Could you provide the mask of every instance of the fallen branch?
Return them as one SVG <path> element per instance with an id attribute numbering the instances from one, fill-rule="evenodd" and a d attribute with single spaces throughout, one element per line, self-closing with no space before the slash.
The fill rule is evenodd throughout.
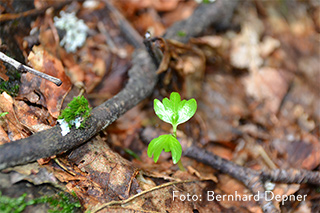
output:
<path id="1" fill-rule="evenodd" d="M 279 212 L 272 203 L 271 199 L 265 197 L 264 182 L 268 180 L 273 182 L 290 183 L 308 183 L 313 184 L 320 185 L 320 172 L 314 172 L 303 170 L 289 169 L 291 170 L 282 170 L 280 169 L 268 171 L 263 171 L 259 172 L 252 169 L 243 167 L 236 164 L 230 161 L 224 159 L 197 146 L 191 145 L 184 153 L 184 155 L 191 158 L 208 165 L 218 170 L 223 173 L 227 174 L 240 181 L 255 195 L 259 195 L 259 201 L 258 201 L 264 212 Z"/>
<path id="2" fill-rule="evenodd" d="M 129 81 L 123 90 L 111 99 L 99 106 L 93 109 L 92 116 L 88 119 L 85 129 L 72 129 L 70 133 L 62 137 L 60 127 L 56 126 L 48 130 L 37 133 L 25 139 L 20 140 L 0 146 L 0 170 L 5 168 L 27 163 L 32 162 L 40 158 L 49 157 L 74 148 L 87 141 L 109 125 L 134 106 L 151 94 L 157 81 L 156 68 L 151 61 L 147 53 L 141 46 L 141 40 L 133 42 L 137 49 L 133 56 L 133 66 L 129 71 Z M 259 203 L 264 212 L 278 212 L 272 202 L 268 202 L 265 197 L 263 184 L 265 180 L 278 181 L 282 181 L 287 180 L 285 176 L 291 174 L 289 170 L 283 177 L 283 170 L 268 172 L 260 172 L 239 166 L 229 161 L 223 159 L 197 147 L 194 146 L 185 151 L 185 155 L 204 163 L 210 165 L 216 169 L 233 177 L 242 182 L 245 186 L 249 188 L 254 195 L 259 194 Z M 237 0 L 229 1 L 224 1 L 220 0 L 212 4 L 199 6 L 191 17 L 184 21 L 177 23 L 167 31 L 164 38 L 186 42 L 192 37 L 199 35 L 208 27 L 213 24 L 219 27 L 228 25 L 238 2 Z M 310 179 L 309 171 L 301 172 L 301 176 L 297 175 L 288 180 L 288 183 L 292 183 L 311 182 L 309 183 L 319 184 L 319 174 L 315 172 Z M 177 36 L 179 31 L 186 31 L 186 37 L 181 37 Z"/>
<path id="3" fill-rule="evenodd" d="M 50 81 L 54 83 L 58 86 L 60 86 L 62 83 L 63 82 L 59 79 L 41 72 L 38 71 L 34 69 L 24 65 L 17 61 L 13 59 L 1 52 L 0 53 L 0 60 L 1 60 L 8 63 L 14 67 L 19 71 L 22 73 L 27 72 L 29 72 L 40 77 Z"/>
<path id="4" fill-rule="evenodd" d="M 134 66 L 129 70 L 129 80 L 125 88 L 118 94 L 108 101 L 93 109 L 91 115 L 88 119 L 85 125 L 85 129 L 72 129 L 66 136 L 62 136 L 60 126 L 58 125 L 50 129 L 36 133 L 27 138 L 8 143 L 0 146 L 0 170 L 9 167 L 34 161 L 40 158 L 44 158 L 75 148 L 91 138 L 118 118 L 127 111 L 151 94 L 156 83 L 156 79 L 155 68 L 144 50 L 137 50 L 133 57 L 133 62 Z"/>
<path id="5" fill-rule="evenodd" d="M 134 53 L 132 62 L 133 66 L 129 71 L 129 81 L 123 90 L 111 99 L 105 102 L 92 110 L 92 116 L 87 120 L 85 129 L 72 129 L 66 136 L 62 136 L 60 126 L 56 126 L 50 129 L 36 133 L 30 137 L 5 144 L 0 147 L 0 170 L 14 166 L 29 163 L 41 158 L 49 157 L 72 149 L 87 141 L 109 125 L 130 109 L 135 106 L 151 94 L 157 81 L 156 70 L 147 53 L 142 46 L 142 42 L 136 40 L 135 44 L 141 44 Z M 212 4 L 199 6 L 189 20 L 196 19 L 201 22 L 207 22 L 203 27 L 209 27 L 210 21 L 214 22 L 219 19 L 223 20 L 225 15 L 228 17 L 232 16 L 238 1 L 218 1 Z M 180 26 L 187 31 L 190 30 L 195 37 L 197 33 L 192 31 L 194 27 L 190 21 L 186 23 L 182 21 L 173 26 Z M 177 35 L 178 31 L 170 28 L 168 31 L 170 34 Z M 202 20 L 196 15 L 200 12 L 202 14 L 209 14 L 206 16 L 201 16 Z M 228 11 L 228 13 L 222 13 L 219 11 Z M 211 15 L 212 10 L 217 12 Z M 167 34 L 165 38 L 170 38 Z M 233 2 L 231 5 L 229 2 Z"/>
<path id="6" fill-rule="evenodd" d="M 188 41 L 190 38 L 198 36 L 203 34 L 203 33 L 208 27 L 212 26 L 216 29 L 224 29 L 230 26 L 231 20 L 233 16 L 233 13 L 238 4 L 239 0 L 219 0 L 221 1 L 216 1 L 212 4 L 202 4 L 194 11 L 193 15 L 186 19 L 180 22 L 176 23 L 165 32 L 164 38 L 169 39 L 176 40 L 184 43 Z M 186 34 L 183 37 L 179 36 L 178 32 L 183 32 Z M 185 27 L 189 25 L 191 27 Z"/>

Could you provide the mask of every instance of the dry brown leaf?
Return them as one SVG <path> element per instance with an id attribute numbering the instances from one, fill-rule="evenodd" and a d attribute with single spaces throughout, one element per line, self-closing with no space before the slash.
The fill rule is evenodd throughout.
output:
<path id="1" fill-rule="evenodd" d="M 41 118 L 40 118 L 39 118 L 35 115 L 27 104 L 23 101 L 14 101 L 15 110 L 17 119 L 18 119 L 21 124 L 26 126 L 27 127 L 31 128 L 30 130 L 34 132 L 36 131 L 32 128 L 35 126 L 42 125 L 42 128 L 46 129 L 51 128 L 49 125 L 46 125 L 42 123 Z M 46 119 L 44 118 L 42 118 L 42 119 Z"/>
<path id="2" fill-rule="evenodd" d="M 2 125 L 0 125 L 0 145 L 10 142 L 10 140 L 7 133 L 2 127 Z"/>
<path id="3" fill-rule="evenodd" d="M 4 81 L 8 81 L 9 79 L 9 78 L 6 74 L 7 71 L 2 61 L 0 61 L 0 78 L 4 80 Z"/>
<path id="4" fill-rule="evenodd" d="M 64 96 L 70 91 L 72 85 L 69 77 L 65 74 L 63 65 L 62 65 L 61 61 L 56 58 L 49 53 L 41 46 L 33 46 L 33 52 L 30 53 L 28 58 L 32 66 L 37 70 L 58 78 L 64 83 L 59 87 L 53 83 L 44 79 L 42 79 L 29 73 L 22 75 L 21 82 L 21 87 L 19 92 L 20 96 L 25 97 L 30 101 L 41 105 L 47 108 L 52 117 L 56 118 L 59 116 Z"/>
<path id="5" fill-rule="evenodd" d="M 80 170 L 87 173 L 87 179 L 89 180 L 90 184 L 86 181 L 81 181 L 77 183 L 74 189 L 78 197 L 83 200 L 85 207 L 93 206 L 97 205 L 96 201 L 97 199 L 100 203 L 104 203 L 113 200 L 125 199 L 129 197 L 130 193 L 136 193 L 139 188 L 135 178 L 136 173 L 136 169 L 132 167 L 131 163 L 122 158 L 117 154 L 113 152 L 101 138 L 98 138 L 93 141 L 82 146 L 74 151 L 68 158 L 77 165 Z"/>
<path id="6" fill-rule="evenodd" d="M 184 1 L 186 2 L 180 1 L 176 8 L 174 10 L 170 11 L 167 12 L 162 15 L 162 21 L 166 27 L 168 27 L 179 21 L 187 18 L 192 14 L 194 10 L 198 5 L 199 4 L 195 1 Z"/>
<path id="7" fill-rule="evenodd" d="M 273 195 L 275 199 L 276 195 L 277 196 L 284 199 L 287 196 L 291 195 L 295 193 L 299 190 L 300 186 L 300 184 L 289 184 L 291 185 L 285 184 L 276 184 L 275 188 L 272 190 L 272 194 L 270 193 L 268 194 L 271 194 L 271 198 Z M 274 199 L 272 200 L 276 207 L 282 205 L 282 199 L 277 199 L 279 200 Z"/>
<path id="8" fill-rule="evenodd" d="M 242 198 L 251 194 L 249 190 L 240 182 L 234 179 L 227 175 L 221 174 L 218 178 L 219 180 L 217 188 L 217 194 L 225 195 L 231 195 L 235 196 L 236 194 L 241 196 Z M 254 199 L 237 201 L 225 199 L 219 202 L 223 207 L 227 209 L 231 209 L 236 208 L 240 210 L 240 209 L 244 208 L 248 210 L 253 213 L 262 213 L 262 211 L 259 205 Z"/>
<path id="9" fill-rule="evenodd" d="M 196 181 L 192 182 L 171 182 L 160 185 L 152 189 L 154 190 L 144 191 L 142 195 L 136 197 L 130 201 L 122 205 L 117 205 L 111 206 L 104 208 L 101 212 L 108 212 L 117 210 L 121 212 L 124 212 L 129 209 L 133 211 L 144 212 L 178 212 L 190 212 L 194 211 L 201 212 L 211 212 L 213 209 L 218 212 L 222 212 L 222 209 L 217 201 L 208 201 L 207 196 L 207 192 L 203 190 L 204 188 L 210 192 L 214 190 L 215 186 L 211 181 Z"/>
<path id="10" fill-rule="evenodd" d="M 51 128 L 50 126 L 41 122 L 47 119 L 44 117 L 38 117 L 34 112 L 24 101 L 14 100 L 5 92 L 0 95 L 0 106 L 1 110 L 9 113 L 2 118 L 2 122 L 7 124 L 6 130 L 8 131 L 11 140 L 15 140 L 23 138 L 28 136 L 28 131 L 34 132 L 38 131 L 33 127 L 39 128 L 41 125 L 41 130 Z M 3 131 L 3 140 L 7 142 L 8 135 L 7 137 L 3 128 L 1 128 Z"/>
<path id="11" fill-rule="evenodd" d="M 154 12 L 142 13 L 140 16 L 136 17 L 133 23 L 136 29 L 143 34 L 144 33 L 147 31 L 150 31 L 153 36 L 160 36 L 165 32 L 165 28 L 162 23 L 158 15 Z"/>
<path id="12" fill-rule="evenodd" d="M 113 1 L 113 3 L 116 7 L 121 8 L 121 11 L 129 17 L 133 16 L 138 10 L 142 10 L 151 6 L 152 4 L 152 0 L 128 0 L 124 2 L 123 2 L 116 0 L 117 1 Z"/>
<path id="13" fill-rule="evenodd" d="M 162 38 L 157 39 L 160 41 L 164 51 L 162 60 L 159 67 L 157 71 L 158 74 L 167 71 L 169 67 L 176 71 L 179 76 L 183 78 L 183 90 L 185 93 L 185 97 L 189 98 L 197 96 L 201 91 L 202 85 L 202 81 L 204 76 L 206 59 L 204 53 L 199 49 L 195 46 L 188 44 L 184 44 L 177 41 L 171 40 L 166 40 Z M 172 73 L 168 72 L 163 80 L 165 85 L 171 84 L 171 77 Z"/>
<path id="14" fill-rule="evenodd" d="M 4 117 L 3 118 L 5 121 L 7 125 L 7 128 L 9 139 L 12 141 L 27 137 L 28 135 L 24 130 L 24 128 L 19 122 L 16 117 L 16 116 L 13 104 L 14 104 L 14 101 L 10 95 L 9 95 L 5 92 L 3 92 L 0 96 L 0 107 L 1 111 L 6 112 L 8 112 L 8 114 Z"/>
<path id="15" fill-rule="evenodd" d="M 170 11 L 176 9 L 176 7 L 177 7 L 180 0 L 153 0 L 152 3 L 153 7 L 158 11 L 164 12 L 166 11 Z"/>
<path id="16" fill-rule="evenodd" d="M 94 62 L 93 67 L 92 69 L 94 73 L 98 76 L 102 78 L 105 75 L 106 71 L 106 65 L 104 60 L 100 58 L 96 58 Z"/>
<path id="17" fill-rule="evenodd" d="M 281 103 L 288 89 L 290 81 L 288 75 L 283 71 L 268 67 L 261 67 L 258 71 L 252 72 L 249 76 L 244 78 L 244 83 L 246 90 L 247 95 L 254 97 L 257 101 L 265 103 L 266 111 L 273 113 L 277 113 Z"/>
<path id="18" fill-rule="evenodd" d="M 24 180 L 29 182 L 35 185 L 47 184 L 51 184 L 56 185 L 57 181 L 53 174 L 49 172 L 46 168 L 42 167 L 36 162 L 20 166 L 16 166 L 11 168 L 6 169 L 6 172 L 10 172 L 10 181 L 12 184 L 17 183 Z"/>
<path id="19" fill-rule="evenodd" d="M 272 37 L 267 36 L 265 37 L 264 37 L 262 42 L 259 47 L 260 48 L 259 50 L 260 54 L 262 57 L 266 57 L 270 55 L 274 50 L 280 46 L 280 42 Z"/>
<path id="20" fill-rule="evenodd" d="M 205 44 L 213 48 L 217 48 L 221 46 L 223 42 L 223 38 L 221 36 L 211 35 L 209 36 L 205 36 L 197 38 L 192 38 L 189 40 L 193 43 L 198 44 Z"/>
<path id="21" fill-rule="evenodd" d="M 206 78 L 206 82 L 203 86 L 203 90 L 199 101 L 203 102 L 199 106 L 197 113 L 203 119 L 208 130 L 208 137 L 209 141 L 230 141 L 238 135 L 232 129 L 237 127 L 236 125 L 239 118 L 242 117 L 246 117 L 250 113 L 247 107 L 245 100 L 246 95 L 245 93 L 245 89 L 241 81 L 235 77 L 230 75 L 223 75 L 218 74 L 214 75 L 208 75 Z"/>
<path id="22" fill-rule="evenodd" d="M 187 167 L 189 173 L 193 174 L 199 178 L 201 180 L 210 180 L 216 183 L 218 182 L 218 180 L 216 176 L 212 174 L 210 175 L 204 175 L 202 174 L 198 171 L 192 167 L 190 166 Z"/>
<path id="23" fill-rule="evenodd" d="M 251 69 L 249 70 L 255 69 L 259 67 L 263 64 L 263 61 L 259 53 L 259 42 L 260 36 L 255 27 L 248 23 L 242 27 L 242 31 L 240 35 L 235 37 L 232 41 L 232 47 L 230 57 L 231 63 L 234 67 L 242 69 L 247 68 Z"/>

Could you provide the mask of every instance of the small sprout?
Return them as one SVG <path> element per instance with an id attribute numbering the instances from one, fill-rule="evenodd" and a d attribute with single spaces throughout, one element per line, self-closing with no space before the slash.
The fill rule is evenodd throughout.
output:
<path id="1" fill-rule="evenodd" d="M 62 30 L 65 30 L 66 33 L 62 40 L 60 41 L 60 45 L 65 47 L 66 51 L 69 52 L 75 52 L 77 48 L 83 46 L 84 43 L 86 39 L 87 33 L 89 29 L 87 25 L 85 24 L 83 20 L 81 20 L 76 17 L 74 12 L 72 13 L 66 13 L 62 10 L 60 13 L 61 18 L 55 17 L 54 18 L 54 25 L 58 28 Z"/>
<path id="2" fill-rule="evenodd" d="M 6 115 L 10 113 L 8 112 L 2 112 L 1 114 L 0 112 L 0 117 L 4 117 Z"/>
<path id="3" fill-rule="evenodd" d="M 82 96 L 78 96 L 80 97 L 75 97 L 68 105 L 68 107 L 63 110 L 57 121 L 59 122 L 61 129 L 61 134 L 64 136 L 70 132 L 70 128 L 73 126 L 77 127 L 75 128 L 77 129 L 81 127 L 83 128 L 86 120 L 90 115 L 91 110 L 92 110 L 89 106 L 87 99 Z"/>
<path id="4" fill-rule="evenodd" d="M 195 99 L 185 100 L 181 100 L 180 95 L 175 92 L 171 92 L 170 99 L 164 98 L 162 102 L 157 99 L 154 100 L 154 109 L 157 116 L 163 121 L 171 124 L 173 128 L 173 135 L 170 134 L 166 135 L 162 135 L 157 138 L 153 139 L 149 144 L 147 153 L 150 158 L 153 155 L 154 162 L 157 162 L 162 150 L 166 152 L 171 152 L 173 161 L 174 164 L 178 163 L 180 169 L 184 170 L 180 160 L 182 153 L 182 149 L 180 144 L 176 137 L 176 131 L 178 125 L 187 121 L 195 114 L 197 108 L 197 104 Z"/>

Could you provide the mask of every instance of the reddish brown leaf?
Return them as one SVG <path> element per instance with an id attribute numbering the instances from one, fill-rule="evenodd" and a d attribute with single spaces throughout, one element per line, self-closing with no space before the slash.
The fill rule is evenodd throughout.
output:
<path id="1" fill-rule="evenodd" d="M 62 65 L 61 61 L 56 58 L 49 53 L 41 46 L 34 46 L 33 50 L 34 51 L 30 53 L 28 58 L 33 68 L 37 70 L 58 78 L 62 80 L 63 84 L 59 87 L 53 83 L 44 79 L 42 79 L 29 73 L 22 75 L 21 84 L 20 95 L 26 97 L 30 101 L 34 103 L 40 104 L 47 108 L 50 114 L 55 118 L 59 116 L 64 96 L 70 91 L 72 85 L 69 77 L 65 74 L 63 65 Z"/>
<path id="2" fill-rule="evenodd" d="M 6 74 L 7 71 L 2 61 L 0 61 L 0 78 L 4 80 L 4 81 L 8 81 L 9 79 L 9 78 Z"/>

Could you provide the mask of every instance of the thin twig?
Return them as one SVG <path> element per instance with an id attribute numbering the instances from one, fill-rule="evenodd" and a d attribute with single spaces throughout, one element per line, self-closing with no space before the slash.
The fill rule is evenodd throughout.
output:
<path id="1" fill-rule="evenodd" d="M 95 209 L 89 212 L 95 213 L 99 211 L 108 206 L 117 205 L 123 205 L 143 195 L 156 190 L 167 187 L 169 186 L 178 184 L 183 183 L 197 182 L 200 180 L 187 180 L 183 181 L 178 181 L 166 183 L 152 188 L 144 191 L 133 196 L 125 200 L 117 201 L 113 201 L 103 204 Z"/>
<path id="2" fill-rule="evenodd" d="M 29 72 L 40 77 L 50 81 L 59 86 L 62 84 L 62 81 L 59 79 L 46 74 L 38 71 L 29 67 L 28 67 L 13 59 L 4 54 L 5 53 L 0 52 L 0 60 L 1 60 L 8 63 L 14 67 L 19 71 L 23 73 L 25 72 Z"/>

